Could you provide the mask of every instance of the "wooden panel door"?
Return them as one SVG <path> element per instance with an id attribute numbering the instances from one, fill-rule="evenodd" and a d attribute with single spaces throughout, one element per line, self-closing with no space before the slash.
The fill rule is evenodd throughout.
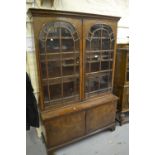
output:
<path id="1" fill-rule="evenodd" d="M 106 103 L 100 106 L 87 110 L 86 115 L 86 132 L 87 134 L 92 132 L 98 129 L 101 129 L 107 126 L 108 125 L 110 125 L 115 122 L 116 107 L 116 103 L 114 102 L 108 102 L 110 103 Z"/>
<path id="2" fill-rule="evenodd" d="M 67 115 L 60 117 L 54 118 L 50 120 L 45 123 L 47 141 L 48 147 L 53 146 L 55 146 L 63 144 L 67 142 L 75 139 L 76 138 L 84 136 L 85 132 L 85 112 L 83 111 L 84 112 L 80 112 Z"/>

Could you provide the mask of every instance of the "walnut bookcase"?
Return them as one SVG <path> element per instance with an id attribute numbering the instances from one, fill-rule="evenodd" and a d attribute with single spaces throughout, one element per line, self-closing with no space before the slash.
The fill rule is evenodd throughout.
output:
<path id="1" fill-rule="evenodd" d="M 39 82 L 40 95 L 39 100 L 39 105 L 40 113 L 43 125 L 43 136 L 44 136 L 48 154 L 52 154 L 54 150 L 65 145 L 106 129 L 115 129 L 115 121 L 117 97 L 112 94 L 113 88 L 114 71 L 115 63 L 115 56 L 117 32 L 117 23 L 120 18 L 116 17 L 82 13 L 50 10 L 36 9 L 32 8 L 28 12 L 33 21 L 33 26 L 37 63 Z"/>

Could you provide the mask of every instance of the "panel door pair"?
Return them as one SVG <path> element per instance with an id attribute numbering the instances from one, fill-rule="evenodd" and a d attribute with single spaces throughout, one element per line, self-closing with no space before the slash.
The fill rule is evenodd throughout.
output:
<path id="1" fill-rule="evenodd" d="M 113 30 L 113 26 L 108 26 L 110 23 L 103 21 L 91 20 L 83 20 L 83 26 L 81 19 L 62 18 L 50 19 L 40 25 L 40 30 L 38 43 L 39 49 L 39 54 L 41 73 L 41 81 L 43 92 L 42 99 L 46 106 L 53 105 L 64 104 L 74 101 L 79 101 L 102 92 L 111 92 L 112 86 L 112 71 L 113 67 L 114 47 L 114 42 L 115 42 Z"/>

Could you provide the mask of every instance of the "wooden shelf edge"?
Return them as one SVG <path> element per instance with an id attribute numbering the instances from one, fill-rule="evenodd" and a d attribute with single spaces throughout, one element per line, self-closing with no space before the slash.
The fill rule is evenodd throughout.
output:
<path id="1" fill-rule="evenodd" d="M 46 17 L 49 16 L 53 15 L 68 16 L 75 16 L 79 18 L 79 17 L 86 18 L 102 18 L 111 20 L 119 22 L 117 21 L 119 21 L 121 17 L 115 16 L 111 16 L 98 14 L 94 14 L 81 12 L 77 12 L 65 11 L 59 10 L 43 9 L 33 8 L 29 8 L 28 13 L 27 11 L 28 16 L 39 16 L 37 15 Z"/>
<path id="2" fill-rule="evenodd" d="M 52 118 L 59 117 L 64 115 L 73 113 L 92 108 L 100 105 L 107 104 L 113 101 L 117 101 L 118 99 L 118 97 L 110 93 L 110 94 L 105 95 L 97 97 L 94 97 L 81 102 L 77 102 L 73 104 L 69 105 L 68 106 L 56 109 L 51 109 L 44 111 L 41 112 L 41 119 L 44 121 L 46 121 Z"/>

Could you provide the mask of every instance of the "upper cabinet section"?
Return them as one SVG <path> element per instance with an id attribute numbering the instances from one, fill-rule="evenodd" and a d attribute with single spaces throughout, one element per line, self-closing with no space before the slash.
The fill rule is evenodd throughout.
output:
<path id="1" fill-rule="evenodd" d="M 32 17 L 34 33 L 36 53 L 39 79 L 40 93 L 40 99 L 41 109 L 43 110 L 48 107 L 63 106 L 75 102 L 80 102 L 92 96 L 97 95 L 103 93 L 111 93 L 112 91 L 115 53 L 116 33 L 118 17 L 114 17 L 91 14 L 71 12 L 58 11 L 35 9 L 30 9 L 28 14 Z"/>

